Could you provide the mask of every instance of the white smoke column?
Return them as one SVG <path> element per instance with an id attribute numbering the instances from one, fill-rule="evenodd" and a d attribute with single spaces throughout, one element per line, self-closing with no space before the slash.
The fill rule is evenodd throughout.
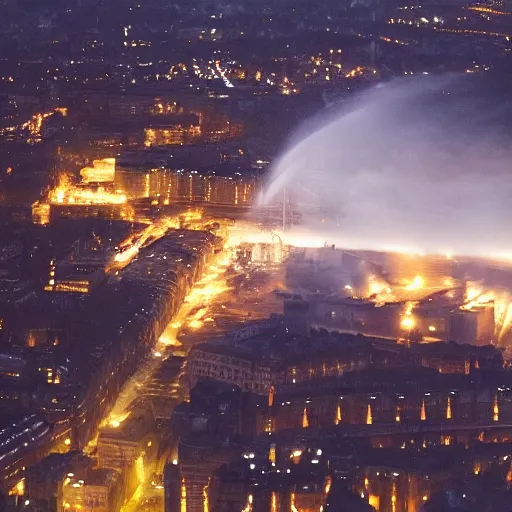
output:
<path id="1" fill-rule="evenodd" d="M 478 80 L 447 76 L 395 81 L 362 94 L 349 109 L 326 109 L 325 113 L 302 127 L 302 136 L 273 165 L 262 205 L 282 198 L 283 187 L 300 208 L 307 227 L 326 242 L 359 249 L 388 250 L 407 248 L 427 253 L 447 253 L 483 256 L 512 256 L 512 237 L 508 222 L 512 215 L 512 151 L 504 133 L 503 120 L 510 106 L 495 95 L 483 92 L 487 85 Z M 338 218 L 338 223 L 321 223 L 321 217 Z"/>

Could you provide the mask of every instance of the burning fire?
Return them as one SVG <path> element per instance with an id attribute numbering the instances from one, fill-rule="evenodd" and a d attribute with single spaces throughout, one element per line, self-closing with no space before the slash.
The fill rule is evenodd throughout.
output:
<path id="1" fill-rule="evenodd" d="M 81 169 L 80 173 L 83 184 L 84 183 L 114 182 L 115 166 L 116 161 L 115 158 L 104 158 L 99 160 L 94 160 L 92 167 L 87 166 Z"/>
<path id="2" fill-rule="evenodd" d="M 106 204 L 118 205 L 125 204 L 127 200 L 127 196 L 119 192 L 109 192 L 103 187 L 99 187 L 95 189 L 77 186 L 72 184 L 68 176 L 61 175 L 58 186 L 49 193 L 48 199 L 51 204 L 96 205 L 108 205 Z"/>
<path id="3" fill-rule="evenodd" d="M 415 306 L 415 302 L 410 301 L 406 303 L 405 308 L 401 322 L 401 327 L 403 330 L 410 331 L 414 329 L 416 322 L 413 316 L 412 317 L 412 312 Z"/>

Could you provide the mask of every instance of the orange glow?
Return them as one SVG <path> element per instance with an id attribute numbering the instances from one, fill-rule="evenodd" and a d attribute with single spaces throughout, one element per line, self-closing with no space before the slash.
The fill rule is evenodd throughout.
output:
<path id="1" fill-rule="evenodd" d="M 209 512 L 209 499 L 208 490 L 210 482 L 210 478 L 208 478 L 208 482 L 206 486 L 203 489 L 203 512 Z"/>
<path id="2" fill-rule="evenodd" d="M 338 404 L 335 417 L 335 425 L 337 425 L 341 423 L 342 419 L 342 413 L 340 404 Z"/>
<path id="3" fill-rule="evenodd" d="M 380 497 L 376 495 L 372 494 L 370 494 L 369 497 L 369 505 L 373 507 L 376 511 L 379 511 L 380 507 Z"/>
<path id="4" fill-rule="evenodd" d="M 105 425 L 107 425 L 112 428 L 119 428 L 122 423 L 129 417 L 131 413 L 127 412 L 121 415 L 113 415 L 109 418 L 106 420 Z"/>
<path id="5" fill-rule="evenodd" d="M 420 419 L 421 421 L 425 421 L 426 419 L 426 411 L 425 402 L 423 399 L 421 407 Z"/>
<path id="6" fill-rule="evenodd" d="M 417 275 L 419 276 L 415 276 L 412 282 L 406 286 L 406 290 L 412 291 L 422 289 L 424 286 L 424 280 L 421 276 Z"/>
<path id="7" fill-rule="evenodd" d="M 451 399 L 449 396 L 447 400 L 446 415 L 446 419 L 450 420 L 451 419 L 452 419 Z"/>
<path id="8" fill-rule="evenodd" d="M 275 463 L 276 461 L 276 449 L 275 444 L 270 445 L 268 460 L 272 463 Z"/>
<path id="9" fill-rule="evenodd" d="M 373 421 L 372 414 L 371 404 L 368 404 L 367 408 L 366 423 L 368 425 L 372 425 Z"/>
<path id="10" fill-rule="evenodd" d="M 116 162 L 115 158 L 104 158 L 99 160 L 93 160 L 93 167 L 85 167 L 80 170 L 81 179 L 83 183 L 100 182 L 114 182 L 115 166 Z"/>
<path id="11" fill-rule="evenodd" d="M 296 506 L 296 497 L 295 493 L 292 492 L 290 496 L 290 512 L 298 512 L 298 510 Z"/>
<path id="12" fill-rule="evenodd" d="M 23 478 L 17 482 L 13 488 L 9 491 L 9 495 L 14 496 L 23 496 L 25 493 L 25 479 Z"/>
<path id="13" fill-rule="evenodd" d="M 278 506 L 277 493 L 274 491 L 272 491 L 271 498 L 271 512 L 278 512 Z"/>
<path id="14" fill-rule="evenodd" d="M 120 205 L 125 204 L 127 200 L 126 195 L 116 192 L 108 192 L 102 187 L 95 189 L 73 185 L 70 181 L 69 177 L 65 175 L 61 175 L 57 187 L 50 192 L 48 197 L 50 204 L 85 205 Z"/>
<path id="15" fill-rule="evenodd" d="M 360 66 L 357 66 L 357 67 L 353 69 L 349 72 L 345 74 L 346 79 L 347 78 L 351 78 L 358 77 L 363 75 L 365 71 L 365 68 Z"/>
<path id="16" fill-rule="evenodd" d="M 305 407 L 303 411 L 302 423 L 302 427 L 304 428 L 308 428 L 309 426 L 309 422 L 308 417 L 307 410 Z"/>
<path id="17" fill-rule="evenodd" d="M 493 420 L 494 422 L 498 422 L 499 420 L 499 409 L 498 398 L 496 394 L 494 398 L 493 409 Z"/>
<path id="18" fill-rule="evenodd" d="M 271 407 L 273 406 L 275 390 L 275 388 L 272 384 L 269 389 L 268 402 L 268 406 Z"/>
<path id="19" fill-rule="evenodd" d="M 329 475 L 328 474 L 325 481 L 324 492 L 326 496 L 329 494 L 331 488 L 332 482 L 332 477 Z"/>
<path id="20" fill-rule="evenodd" d="M 410 331 L 414 328 L 416 324 L 415 320 L 412 315 L 412 312 L 416 304 L 415 302 L 410 301 L 406 303 L 405 308 L 402 319 L 400 324 L 401 328 L 405 330 Z"/>
<path id="21" fill-rule="evenodd" d="M 180 512 L 187 512 L 187 492 L 185 480 L 186 479 L 182 478 L 181 483 L 180 507 Z"/>
<path id="22" fill-rule="evenodd" d="M 247 498 L 247 501 L 245 506 L 242 512 L 252 512 L 253 510 L 253 495 L 251 494 L 249 494 Z"/>

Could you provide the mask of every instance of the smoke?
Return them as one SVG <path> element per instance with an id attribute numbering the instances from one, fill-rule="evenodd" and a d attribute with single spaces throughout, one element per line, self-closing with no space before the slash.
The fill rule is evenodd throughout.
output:
<path id="1" fill-rule="evenodd" d="M 410 250 L 427 253 L 447 253 L 475 256 L 512 256 L 512 231 L 509 227 L 512 210 L 512 147 L 508 132 L 512 108 L 506 87 L 493 89 L 485 78 L 452 76 L 428 77 L 411 80 L 397 80 L 362 93 L 350 106 L 330 108 L 303 126 L 284 153 L 273 166 L 261 203 L 266 204 L 279 200 L 285 195 L 300 211 L 305 227 L 327 242 L 357 249 L 384 250 Z"/>

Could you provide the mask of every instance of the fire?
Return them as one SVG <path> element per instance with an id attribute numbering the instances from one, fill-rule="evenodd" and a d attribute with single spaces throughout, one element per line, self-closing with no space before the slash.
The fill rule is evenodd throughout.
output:
<path id="1" fill-rule="evenodd" d="M 87 166 L 81 169 L 80 172 L 81 178 L 83 183 L 100 182 L 114 182 L 115 166 L 116 161 L 115 158 L 104 158 L 99 160 L 94 160 L 92 167 Z"/>
<path id="2" fill-rule="evenodd" d="M 140 249 L 165 235 L 169 229 L 176 229 L 180 227 L 180 216 L 169 216 L 160 219 L 154 223 L 149 225 L 137 234 L 131 236 L 120 244 L 120 251 L 115 255 L 114 260 L 109 266 L 109 270 L 121 268 L 130 263 L 137 255 Z M 188 212 L 190 219 L 201 219 L 201 212 L 198 211 Z"/>
<path id="3" fill-rule="evenodd" d="M 412 282 L 406 286 L 406 290 L 412 291 L 422 289 L 424 286 L 424 280 L 422 276 L 416 275 L 418 276 L 415 276 Z"/>
<path id="4" fill-rule="evenodd" d="M 119 428 L 122 423 L 129 417 L 131 413 L 127 412 L 121 415 L 114 415 L 109 418 L 106 423 L 109 427 L 115 428 Z"/>
<path id="5" fill-rule="evenodd" d="M 416 324 L 415 320 L 412 315 L 412 312 L 415 306 L 415 302 L 410 301 L 406 303 L 406 304 L 402 319 L 400 324 L 402 329 L 409 331 L 413 329 Z"/>
<path id="6" fill-rule="evenodd" d="M 118 192 L 109 192 L 103 187 L 99 187 L 95 189 L 73 185 L 68 176 L 62 175 L 56 188 L 50 191 L 48 198 L 51 204 L 95 205 L 105 205 L 109 204 L 116 205 L 121 205 L 126 203 L 127 199 L 126 195 Z"/>
<path id="7" fill-rule="evenodd" d="M 460 308 L 470 310 L 476 307 L 486 305 L 491 303 L 495 301 L 496 297 L 496 292 L 492 290 L 485 290 L 480 286 L 476 283 L 468 283 L 467 289 L 465 298 L 464 303 Z"/>
<path id="8" fill-rule="evenodd" d="M 367 295 L 369 299 L 379 304 L 383 304 L 387 302 L 393 302 L 395 299 L 392 294 L 392 290 L 388 283 L 382 279 L 374 275 L 370 275 L 368 278 L 368 286 Z"/>

